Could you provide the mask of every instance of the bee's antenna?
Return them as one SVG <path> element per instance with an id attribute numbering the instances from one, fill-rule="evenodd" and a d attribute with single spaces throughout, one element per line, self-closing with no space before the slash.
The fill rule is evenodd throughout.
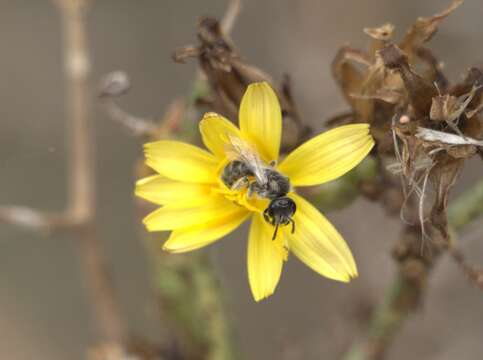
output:
<path id="1" fill-rule="evenodd" d="M 278 222 L 275 227 L 275 229 L 272 239 L 272 241 L 276 239 L 279 226 Z"/>

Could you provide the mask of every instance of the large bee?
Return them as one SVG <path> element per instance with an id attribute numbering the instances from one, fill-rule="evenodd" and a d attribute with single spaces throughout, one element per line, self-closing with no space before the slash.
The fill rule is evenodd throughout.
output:
<path id="1" fill-rule="evenodd" d="M 270 203 L 263 213 L 264 218 L 267 222 L 275 227 L 274 233 L 272 239 L 276 238 L 279 226 L 291 224 L 292 226 L 291 232 L 294 233 L 295 229 L 295 223 L 292 217 L 296 210 L 296 204 L 292 199 L 286 196 L 291 188 L 289 179 L 274 169 L 275 163 L 267 165 L 262 162 L 257 153 L 246 143 L 241 139 L 236 137 L 228 136 L 230 141 L 231 146 L 227 152 L 229 157 L 233 159 L 224 167 L 221 178 L 225 185 L 231 189 L 237 190 L 243 188 L 248 188 L 248 196 L 252 196 L 255 192 L 259 197 L 269 199 Z"/>

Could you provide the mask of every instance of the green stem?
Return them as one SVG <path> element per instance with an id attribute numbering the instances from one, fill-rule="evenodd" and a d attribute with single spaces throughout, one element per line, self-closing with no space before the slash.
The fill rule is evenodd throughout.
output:
<path id="1" fill-rule="evenodd" d="M 448 216 L 449 222 L 454 230 L 458 231 L 483 213 L 483 181 L 480 181 L 469 190 L 453 201 L 451 206 L 448 211 Z"/>
<path id="2" fill-rule="evenodd" d="M 350 348 L 343 358 L 345 360 L 379 360 L 384 358 L 386 351 L 406 319 L 410 316 L 424 294 L 425 286 L 430 267 L 425 267 L 419 276 L 411 278 L 402 268 L 398 273 L 386 292 L 383 303 L 375 310 L 370 322 L 367 338 Z M 471 188 L 454 200 L 448 211 L 449 223 L 452 229 L 459 230 L 479 216 L 483 214 L 483 180 L 477 183 Z"/>
<path id="3" fill-rule="evenodd" d="M 230 327 L 230 322 L 227 318 L 224 305 L 224 299 L 220 285 L 210 261 L 205 253 L 197 252 L 188 254 L 159 254 L 156 259 L 157 269 L 157 275 L 156 282 L 158 294 L 164 315 L 176 330 L 178 334 L 177 340 L 184 356 L 189 359 L 218 360 L 236 359 L 237 357 Z"/>

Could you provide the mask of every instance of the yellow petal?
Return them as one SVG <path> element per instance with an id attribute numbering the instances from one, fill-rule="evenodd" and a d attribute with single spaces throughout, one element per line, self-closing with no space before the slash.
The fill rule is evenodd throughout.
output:
<path id="1" fill-rule="evenodd" d="M 218 195 L 213 195 L 201 204 L 197 205 L 186 205 L 182 203 L 176 204 L 175 203 L 164 206 L 151 213 L 142 220 L 148 231 L 164 231 L 190 227 L 191 226 L 213 221 L 222 217 L 229 216 L 239 211 L 240 207 L 236 205 L 232 202 L 227 200 L 222 196 Z"/>
<path id="2" fill-rule="evenodd" d="M 225 158 L 225 154 L 227 145 L 230 144 L 229 136 L 241 138 L 241 133 L 239 129 L 228 120 L 222 116 L 215 113 L 206 113 L 200 123 L 200 130 L 204 144 L 211 152 L 220 158 Z"/>
<path id="3" fill-rule="evenodd" d="M 280 104 L 275 93 L 268 83 L 264 82 L 254 83 L 249 85 L 241 101 L 239 115 L 240 128 L 243 135 L 256 145 L 261 157 L 268 162 L 278 159 L 281 138 L 282 124 Z"/>
<path id="4" fill-rule="evenodd" d="M 207 201 L 211 192 L 211 186 L 206 184 L 202 184 L 182 182 L 171 180 L 159 175 L 154 175 L 136 181 L 135 195 L 159 205 L 176 204 L 180 203 L 193 205 L 202 203 Z"/>
<path id="5" fill-rule="evenodd" d="M 255 301 L 259 301 L 271 295 L 274 291 L 280 279 L 284 258 L 283 254 L 272 239 L 274 228 L 265 222 L 261 214 L 254 214 L 250 230 L 248 248 L 248 274 L 250 287 Z"/>
<path id="6" fill-rule="evenodd" d="M 278 169 L 290 178 L 292 185 L 297 186 L 309 186 L 324 183 L 335 179 L 345 174 L 361 162 L 367 155 L 374 145 L 374 141 L 369 132 L 369 124 L 352 124 L 333 129 L 317 136 L 298 147 L 282 161 Z"/>
<path id="7" fill-rule="evenodd" d="M 146 160 L 146 164 L 162 175 L 170 179 L 175 180 L 198 183 L 214 183 L 217 181 L 216 170 L 218 162 L 213 155 L 195 146 L 185 143 L 174 141 L 158 141 L 156 142 L 148 143 L 144 145 Z"/>
<path id="8" fill-rule="evenodd" d="M 297 205 L 297 210 L 293 218 L 296 224 L 296 230 L 294 234 L 288 234 L 289 238 L 289 248 L 298 258 L 315 271 L 329 278 L 340 281 L 347 282 L 352 278 L 357 276 L 357 269 L 352 254 L 345 241 L 333 226 L 319 211 L 303 198 L 293 193 L 292 196 Z"/>
<path id="9" fill-rule="evenodd" d="M 235 230 L 239 225 L 245 221 L 249 214 L 245 209 L 240 207 L 239 211 L 227 216 L 205 223 L 186 228 L 179 229 L 173 231 L 168 239 L 163 246 L 163 250 L 174 253 L 181 253 L 197 249 L 208 245 L 225 236 Z"/>

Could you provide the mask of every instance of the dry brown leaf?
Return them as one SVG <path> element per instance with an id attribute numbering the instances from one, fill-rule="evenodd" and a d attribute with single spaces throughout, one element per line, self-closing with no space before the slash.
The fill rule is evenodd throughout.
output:
<path id="1" fill-rule="evenodd" d="M 449 6 L 445 10 L 430 17 L 419 17 L 409 30 L 399 45 L 402 50 L 406 52 L 411 59 L 412 59 L 416 50 L 426 42 L 429 41 L 436 31 L 441 21 L 445 19 L 449 15 L 462 4 L 464 0 L 453 0 Z"/>
<path id="2" fill-rule="evenodd" d="M 372 59 L 374 59 L 378 50 L 385 46 L 391 39 L 395 28 L 393 24 L 388 23 L 376 28 L 364 28 L 363 31 L 372 38 L 369 53 Z"/>
<path id="3" fill-rule="evenodd" d="M 363 55 L 363 53 L 348 47 L 343 47 L 338 52 L 332 64 L 332 73 L 342 92 L 345 97 L 360 120 L 368 122 L 372 109 L 372 103 L 365 99 L 358 99 L 351 97 L 352 94 L 361 92 L 365 79 L 363 73 L 359 70 L 350 62 L 356 60 L 364 60 L 364 65 L 370 65 L 370 61 L 368 57 Z"/>
<path id="4" fill-rule="evenodd" d="M 189 58 L 197 58 L 201 69 L 209 84 L 211 90 L 210 94 L 199 96 L 196 100 L 197 105 L 207 107 L 209 111 L 213 111 L 221 114 L 232 120 L 237 118 L 239 105 L 248 85 L 252 83 L 265 81 L 271 84 L 279 97 L 284 120 L 291 120 L 284 122 L 285 126 L 295 126 L 295 131 L 289 132 L 296 135 L 291 140 L 284 142 L 283 150 L 299 145 L 312 130 L 302 122 L 293 97 L 289 82 L 285 81 L 281 88 L 276 87 L 272 78 L 265 72 L 255 66 L 245 62 L 235 49 L 233 42 L 225 35 L 218 20 L 208 17 L 199 20 L 197 34 L 200 43 L 197 47 L 189 46 L 177 50 L 173 56 L 176 62 L 183 62 Z"/>
<path id="5" fill-rule="evenodd" d="M 409 100 L 414 110 L 416 116 L 427 116 L 430 110 L 432 102 L 432 98 L 438 94 L 436 89 L 433 84 L 430 83 L 412 70 L 408 62 L 408 57 L 400 48 L 393 44 L 390 44 L 379 51 L 378 55 L 382 58 L 385 68 L 396 71 L 401 77 L 403 81 L 409 96 Z"/>
<path id="6" fill-rule="evenodd" d="M 431 172 L 430 176 L 436 195 L 431 211 L 431 223 L 441 234 L 444 240 L 448 242 L 449 240 L 448 222 L 447 217 L 448 197 L 451 189 L 455 183 L 464 163 L 464 159 L 456 159 L 444 153 L 439 153 L 436 158 L 436 163 Z"/>
<path id="7" fill-rule="evenodd" d="M 378 40 L 386 41 L 391 39 L 395 28 L 393 24 L 387 23 L 377 28 L 364 28 L 363 31 L 368 35 L 372 37 L 373 39 Z"/>

